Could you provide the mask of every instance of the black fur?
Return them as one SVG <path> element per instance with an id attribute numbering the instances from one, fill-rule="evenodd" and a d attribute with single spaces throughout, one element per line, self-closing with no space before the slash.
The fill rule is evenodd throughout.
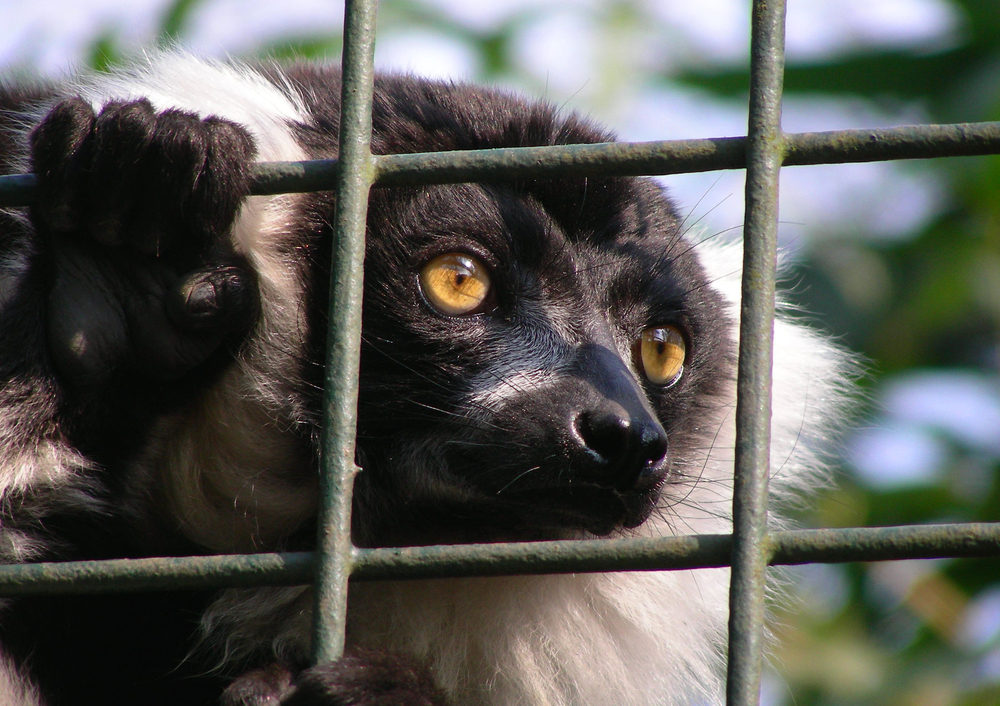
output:
<path id="1" fill-rule="evenodd" d="M 354 539 L 364 546 L 561 538 L 626 532 L 644 522 L 677 480 L 671 466 L 679 451 L 710 443 L 700 416 L 731 380 L 731 323 L 692 252 L 670 202 L 652 181 L 629 178 L 496 179 L 483 184 L 373 189 L 368 224 L 358 455 Z M 279 405 L 270 411 L 295 451 L 277 476 L 313 483 L 318 438 L 333 194 L 296 196 L 277 249 L 302 289 L 303 340 L 264 341 L 256 270 L 228 235 L 248 188 L 255 148 L 248 130 L 228 120 L 174 109 L 157 111 L 148 100 L 111 101 L 99 109 L 54 87 L 45 95 L 5 94 L 1 120 L 8 131 L 36 101 L 51 105 L 24 145 L 4 135 L 2 164 L 12 171 L 29 162 L 41 182 L 29 219 L 15 212 L 0 214 L 0 260 L 25 264 L 0 271 L 0 440 L 9 456 L 47 439 L 85 458 L 86 468 L 60 485 L 38 480 L 12 489 L 4 499 L 2 523 L 41 546 L 30 558 L 54 559 L 134 556 L 207 550 L 173 518 L 158 481 L 135 470 L 150 452 L 159 422 L 192 409 L 240 357 L 249 360 Z M 4 650 L 38 681 L 49 703 L 213 703 L 224 688 L 211 655 L 191 651 L 206 596 L 165 593 L 126 597 L 29 598 L 10 603 L 0 619 Z M 601 142 L 612 136 L 576 117 L 500 93 L 400 76 L 377 81 L 373 148 L 379 153 Z M 225 705 L 440 704 L 445 700 L 421 665 L 383 652 L 354 648 L 342 662 L 311 668 L 270 655 L 265 643 L 253 668 L 226 690 Z M 429 306 L 416 275 L 434 255 L 455 251 L 474 255 L 491 270 L 496 307 L 468 318 L 442 315 Z M 309 118 L 287 126 L 308 158 L 336 157 L 339 122 L 339 76 L 333 70 L 305 65 L 267 72 L 277 84 L 299 90 Z M 679 382 L 666 388 L 644 382 L 632 347 L 644 327 L 674 325 L 685 335 L 689 357 Z M 307 506 L 295 526 L 257 549 L 276 550 L 301 545 L 313 527 Z M 544 393 L 516 381 L 544 377 Z"/>

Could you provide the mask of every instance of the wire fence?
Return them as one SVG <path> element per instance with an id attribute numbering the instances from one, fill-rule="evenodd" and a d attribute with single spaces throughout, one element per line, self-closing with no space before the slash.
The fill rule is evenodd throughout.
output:
<path id="1" fill-rule="evenodd" d="M 758 704 L 761 672 L 765 573 L 768 565 L 951 557 L 1000 556 L 1000 523 L 781 531 L 767 530 L 767 486 L 778 185 L 780 168 L 788 166 L 1000 153 L 1000 123 L 927 125 L 887 129 L 785 134 L 780 129 L 785 5 L 775 0 L 753 1 L 748 137 L 467 151 L 429 154 L 372 155 L 370 150 L 375 0 L 349 0 L 346 4 L 343 71 L 344 94 L 339 160 L 259 164 L 253 184 L 253 194 L 339 189 L 330 309 L 332 336 L 327 360 L 320 534 L 316 552 L 111 560 L 0 566 L 0 595 L 100 592 L 315 583 L 314 660 L 334 660 L 343 652 L 349 580 L 625 570 L 686 569 L 732 566 L 727 701 L 731 706 Z M 368 190 L 374 185 L 452 183 L 504 176 L 656 175 L 738 168 L 747 170 L 737 414 L 737 438 L 732 535 L 369 549 L 353 548 L 350 539 L 351 487 L 355 473 L 354 448 L 360 332 L 361 277 Z M 0 176 L 0 206 L 26 205 L 34 187 L 33 175 Z"/>

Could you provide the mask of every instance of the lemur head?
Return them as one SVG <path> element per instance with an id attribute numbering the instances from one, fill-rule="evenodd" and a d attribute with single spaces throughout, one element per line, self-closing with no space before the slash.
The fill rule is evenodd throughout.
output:
<path id="1" fill-rule="evenodd" d="M 653 511 L 660 495 L 678 482 L 681 463 L 695 447 L 710 445 L 719 393 L 731 382 L 731 324 L 704 273 L 670 201 L 649 179 L 567 177 L 419 187 L 376 187 L 369 210 L 359 424 L 358 540 L 367 543 L 549 538 L 608 533 L 641 525 Z M 564 116 L 544 104 L 526 104 L 504 94 L 451 85 L 386 81 L 376 88 L 374 150 L 398 153 L 455 149 L 605 142 L 613 137 L 572 116 Z"/>

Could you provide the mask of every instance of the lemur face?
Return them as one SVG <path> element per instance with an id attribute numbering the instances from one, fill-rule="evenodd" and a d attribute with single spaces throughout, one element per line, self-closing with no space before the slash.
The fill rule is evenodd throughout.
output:
<path id="1" fill-rule="evenodd" d="M 722 307 L 684 240 L 669 202 L 651 183 L 603 179 L 522 184 L 456 185 L 376 192 L 370 216 L 359 436 L 362 499 L 370 492 L 399 506 L 386 517 L 386 531 L 397 540 L 543 538 L 573 535 L 581 530 L 602 535 L 640 525 L 649 517 L 665 487 L 683 486 L 685 450 L 700 443 L 698 418 L 726 382 L 730 351 Z"/>

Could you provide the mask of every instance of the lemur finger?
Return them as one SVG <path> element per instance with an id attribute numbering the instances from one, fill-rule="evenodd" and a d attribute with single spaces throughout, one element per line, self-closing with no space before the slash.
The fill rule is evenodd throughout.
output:
<path id="1" fill-rule="evenodd" d="M 244 128 L 234 123 L 211 116 L 202 122 L 206 139 L 203 172 L 212 177 L 199 179 L 190 197 L 186 217 L 192 229 L 201 229 L 214 242 L 229 232 L 245 196 L 250 192 L 251 170 L 256 151 L 253 139 Z"/>
<path id="2" fill-rule="evenodd" d="M 202 119 L 193 114 L 169 109 L 156 117 L 155 140 L 146 154 L 139 178 L 145 197 L 137 200 L 133 220 L 136 248 L 147 254 L 167 257 L 183 266 L 203 258 L 207 251 L 226 247 L 228 231 L 249 188 L 251 162 L 254 150 L 250 136 L 235 124 L 215 118 Z"/>
<path id="3" fill-rule="evenodd" d="M 97 117 L 93 138 L 93 155 L 89 170 L 88 191 L 90 210 L 88 229 L 94 239 L 106 245 L 120 245 L 131 237 L 129 206 L 143 199 L 136 197 L 149 187 L 136 178 L 152 142 L 156 119 L 154 108 L 147 100 L 129 102 L 117 102 L 106 105 Z"/>
<path id="4" fill-rule="evenodd" d="M 89 104 L 79 98 L 70 98 L 56 105 L 29 136 L 32 169 L 39 179 L 35 202 L 31 209 L 32 220 L 43 228 L 56 232 L 68 232 L 77 228 L 86 210 L 86 195 L 82 187 L 92 149 L 90 138 L 93 132 L 96 116 Z"/>
<path id="5" fill-rule="evenodd" d="M 205 173 L 207 140 L 200 120 L 196 115 L 177 110 L 168 110 L 155 117 L 155 137 L 144 157 L 142 167 L 136 176 L 140 187 L 133 205 L 130 223 L 133 245 L 138 251 L 151 256 L 168 256 L 176 262 L 191 263 L 205 247 L 205 234 L 197 229 L 191 228 L 186 215 L 190 210 L 191 195 L 200 179 L 212 179 Z"/>

